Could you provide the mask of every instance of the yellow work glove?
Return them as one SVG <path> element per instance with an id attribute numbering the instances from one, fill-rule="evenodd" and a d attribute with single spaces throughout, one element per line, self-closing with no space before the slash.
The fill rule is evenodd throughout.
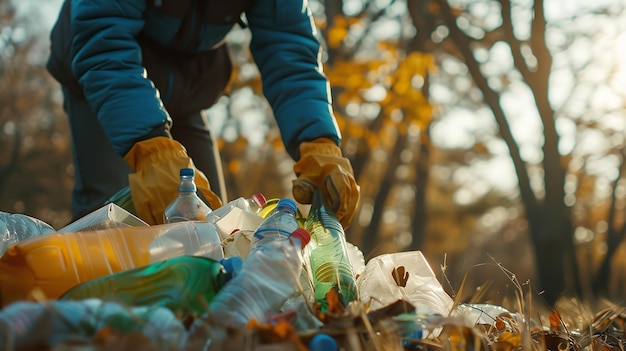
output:
<path id="1" fill-rule="evenodd" d="M 212 192 L 207 178 L 202 172 L 196 169 L 191 159 L 187 154 L 186 150 L 181 144 L 174 140 L 166 137 L 154 137 L 134 144 L 124 158 L 135 172 L 129 175 L 129 186 L 131 191 L 133 203 L 139 217 L 151 225 L 163 224 L 163 216 L 165 209 L 176 197 L 178 193 L 179 173 L 181 168 L 195 168 L 195 183 L 208 202 L 209 206 L 213 209 L 220 207 L 222 203 L 218 196 Z"/>
<path id="2" fill-rule="evenodd" d="M 319 138 L 309 142 L 305 142 L 300 145 L 300 159 L 294 166 L 294 172 L 298 178 L 293 181 L 293 195 L 295 200 L 303 204 L 311 204 L 313 199 L 313 192 L 315 188 L 321 189 L 328 204 L 333 210 L 344 228 L 348 228 L 354 215 L 360 200 L 360 188 L 356 183 L 353 170 L 349 160 L 343 157 L 341 150 L 333 141 L 327 138 Z"/>

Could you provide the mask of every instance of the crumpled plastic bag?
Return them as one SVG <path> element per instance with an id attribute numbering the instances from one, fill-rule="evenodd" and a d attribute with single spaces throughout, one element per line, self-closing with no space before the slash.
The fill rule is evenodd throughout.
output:
<path id="1" fill-rule="evenodd" d="M 4 253 L 12 244 L 25 239 L 43 234 L 55 232 L 54 228 L 45 222 L 33 217 L 22 214 L 15 214 L 4 212 L 0 212 L 0 255 Z"/>

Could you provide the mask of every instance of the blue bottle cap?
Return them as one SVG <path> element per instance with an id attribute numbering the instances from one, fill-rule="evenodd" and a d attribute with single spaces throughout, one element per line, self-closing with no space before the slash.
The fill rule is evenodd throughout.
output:
<path id="1" fill-rule="evenodd" d="M 195 172 L 193 168 L 181 168 L 179 174 L 179 176 L 192 176 L 192 178 L 195 174 Z"/>
<path id="2" fill-rule="evenodd" d="M 284 209 L 288 209 L 295 213 L 297 209 L 297 207 L 296 203 L 293 199 L 287 198 L 281 198 L 278 202 L 276 206 L 276 210 Z"/>
<path id="3" fill-rule="evenodd" d="M 220 262 L 226 271 L 226 281 L 228 281 L 234 277 L 241 269 L 243 264 L 243 259 L 239 256 L 232 256 L 225 258 L 221 259 Z"/>
<path id="4" fill-rule="evenodd" d="M 310 341 L 308 346 L 310 351 L 337 351 L 338 347 L 337 343 L 333 338 L 326 334 L 317 334 Z"/>

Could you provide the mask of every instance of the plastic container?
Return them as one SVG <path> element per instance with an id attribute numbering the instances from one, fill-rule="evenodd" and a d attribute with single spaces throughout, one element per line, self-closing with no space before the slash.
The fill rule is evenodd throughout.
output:
<path id="1" fill-rule="evenodd" d="M 444 316 L 448 316 L 453 306 L 453 300 L 444 290 L 434 274 L 430 266 L 420 251 L 408 251 L 377 256 L 369 260 L 358 280 L 358 284 L 361 301 L 365 304 L 369 303 L 372 310 L 384 307 L 400 299 L 410 302 L 415 307 L 417 315 L 431 315 L 436 314 Z"/>
<path id="2" fill-rule="evenodd" d="M 147 337 L 147 341 L 152 342 L 152 346 L 145 344 L 146 349 L 175 350 L 182 350 L 187 341 L 187 333 L 182 322 L 178 320 L 172 312 L 166 308 L 153 306 L 149 307 L 127 307 L 114 302 L 104 302 L 98 299 L 89 299 L 81 301 L 51 301 L 46 303 L 20 302 L 15 303 L 0 311 L 0 344 L 3 350 L 53 350 L 69 349 L 59 345 L 72 342 L 75 346 L 79 340 L 89 345 L 100 331 L 106 328 L 111 328 L 124 334 L 139 333 Z"/>
<path id="3" fill-rule="evenodd" d="M 305 251 L 305 257 L 309 263 L 308 267 L 314 287 L 315 299 L 324 313 L 328 305 L 326 295 L 330 289 L 336 288 L 343 306 L 347 306 L 350 302 L 358 299 L 358 291 L 355 279 L 355 275 L 351 264 L 343 228 L 333 211 L 327 206 L 320 190 L 316 189 L 308 216 L 303 227 L 311 234 L 311 242 Z"/>
<path id="4" fill-rule="evenodd" d="M 267 323 L 272 316 L 278 313 L 281 307 L 296 288 L 300 273 L 302 269 L 301 249 L 306 245 L 310 238 L 309 234 L 302 228 L 298 228 L 286 239 L 277 239 L 259 242 L 251 251 L 244 262 L 241 270 L 224 287 L 212 301 L 210 305 L 210 312 L 216 322 L 226 327 L 240 329 L 246 326 L 253 319 L 261 323 Z"/>
<path id="5" fill-rule="evenodd" d="M 261 210 L 266 202 L 266 199 L 262 193 L 256 193 L 248 198 L 240 197 L 229 202 L 214 210 L 208 215 L 207 220 L 210 221 L 216 221 L 228 214 L 233 208 L 238 208 L 249 213 L 258 214 Z"/>
<path id="6" fill-rule="evenodd" d="M 199 315 L 206 313 L 206 307 L 230 277 L 225 267 L 220 262 L 200 256 L 182 256 L 158 262 L 145 266 L 119 272 L 85 282 L 71 289 L 60 298 L 64 300 L 81 300 L 89 298 L 97 298 L 108 301 L 114 301 L 130 306 L 138 306 L 151 305 L 167 307 L 178 315 L 194 314 Z"/>
<path id="7" fill-rule="evenodd" d="M 118 206 L 127 211 L 137 217 L 137 212 L 134 206 L 132 199 L 131 191 L 128 185 L 120 190 L 108 199 L 105 201 L 105 205 L 114 204 Z"/>
<path id="8" fill-rule="evenodd" d="M 205 256 L 217 260 L 223 258 L 222 248 L 214 225 L 206 222 L 183 222 L 143 227 L 124 227 L 95 231 L 60 233 L 52 233 L 24 240 L 11 246 L 0 259 L 0 302 L 3 306 L 14 301 L 27 299 L 36 288 L 44 293 L 45 297 L 52 299 L 57 298 L 74 286 L 92 279 L 141 266 L 154 262 L 183 255 Z"/>
<path id="9" fill-rule="evenodd" d="M 193 168 L 182 168 L 180 171 L 180 181 L 178 187 L 178 195 L 166 208 L 164 212 L 164 223 L 172 223 L 186 221 L 206 221 L 207 215 L 213 211 L 197 194 L 197 187 L 194 181 L 195 171 Z"/>
<path id="10" fill-rule="evenodd" d="M 110 203 L 96 210 L 73 222 L 58 230 L 58 232 L 66 232 L 89 231 L 120 227 L 139 226 L 148 226 L 148 224 L 128 211 L 115 204 Z"/>
<path id="11" fill-rule="evenodd" d="M 10 245 L 28 238 L 45 234 L 55 232 L 54 228 L 48 224 L 38 219 L 22 214 L 15 214 L 4 212 L 0 212 L 0 255 L 4 253 Z"/>

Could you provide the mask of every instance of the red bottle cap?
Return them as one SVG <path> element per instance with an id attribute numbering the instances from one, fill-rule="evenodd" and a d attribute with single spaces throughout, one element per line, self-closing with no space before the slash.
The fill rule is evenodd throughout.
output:
<path id="1" fill-rule="evenodd" d="M 301 243 L 301 249 L 303 248 L 309 243 L 310 239 L 310 235 L 306 229 L 298 227 L 300 228 L 295 229 L 290 235 L 290 237 L 293 237 L 298 239 Z"/>
<path id="2" fill-rule="evenodd" d="M 260 208 L 261 208 L 265 205 L 266 201 L 266 199 L 264 195 L 263 194 L 259 192 L 252 195 L 251 198 L 258 206 Z"/>

